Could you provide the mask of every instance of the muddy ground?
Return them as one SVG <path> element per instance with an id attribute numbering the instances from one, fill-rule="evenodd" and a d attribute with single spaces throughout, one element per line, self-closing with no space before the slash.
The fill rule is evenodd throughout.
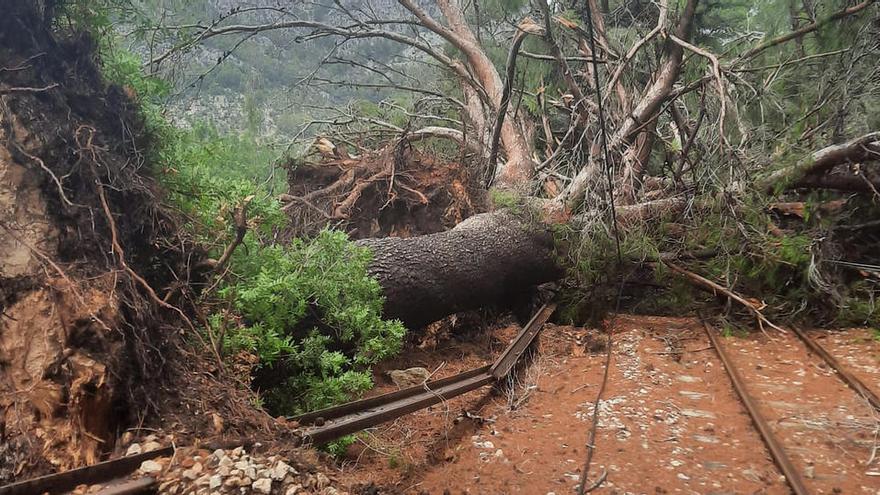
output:
<path id="1" fill-rule="evenodd" d="M 596 392 L 601 381 L 605 356 L 602 335 L 594 329 L 547 325 L 530 366 L 521 373 L 514 389 L 482 389 L 362 433 L 346 458 L 336 464 L 337 476 L 354 491 L 378 488 L 380 493 L 571 494 L 580 478 Z M 620 316 L 609 321 L 615 338 L 609 380 L 599 411 L 599 428 L 589 480 L 605 479 L 594 493 L 686 493 L 691 494 L 790 493 L 735 392 L 697 319 Z M 769 423 L 814 493 L 880 494 L 880 415 L 836 377 L 820 359 L 809 354 L 793 335 L 752 335 L 723 337 L 723 342 Z M 407 355 L 394 366 L 422 366 L 443 377 L 487 363 L 514 334 L 516 327 L 502 327 L 483 337 L 466 338 Z M 825 347 L 875 390 L 880 382 L 880 344 L 869 330 L 853 329 L 814 334 Z M 380 371 L 376 393 L 397 389 Z"/>

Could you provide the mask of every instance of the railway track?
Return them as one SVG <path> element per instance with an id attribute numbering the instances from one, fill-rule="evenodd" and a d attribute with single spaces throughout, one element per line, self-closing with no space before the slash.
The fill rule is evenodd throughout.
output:
<path id="1" fill-rule="evenodd" d="M 703 320 L 704 329 L 712 347 L 717 354 L 730 381 L 770 454 L 792 492 L 796 495 L 808 495 L 815 492 L 808 487 L 805 474 L 795 466 L 783 441 L 780 440 L 763 412 L 768 406 L 755 398 L 750 387 L 756 385 L 743 377 L 738 366 L 712 328 Z M 856 376 L 849 371 L 830 353 L 802 330 L 796 327 L 791 330 L 808 352 L 820 357 L 824 363 L 832 369 L 835 376 L 855 393 L 865 400 L 871 407 L 880 413 L 880 398 Z"/>
<path id="2" fill-rule="evenodd" d="M 557 307 L 551 303 L 541 307 L 493 364 L 459 374 L 395 392 L 344 404 L 294 417 L 299 422 L 303 440 L 316 445 L 323 444 L 345 435 L 386 422 L 415 411 L 493 383 L 506 377 L 528 348 Z M 150 477 L 133 480 L 126 479 L 145 461 L 174 454 L 174 448 L 168 447 L 158 450 L 106 461 L 94 465 L 23 481 L 0 487 L 0 495 L 58 494 L 70 491 L 80 484 L 106 484 L 98 495 L 130 495 L 144 493 L 155 493 L 157 481 Z"/>

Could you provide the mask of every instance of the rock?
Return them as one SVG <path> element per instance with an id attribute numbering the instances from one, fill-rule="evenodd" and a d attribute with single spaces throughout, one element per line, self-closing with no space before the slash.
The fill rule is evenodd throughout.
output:
<path id="1" fill-rule="evenodd" d="M 238 477 L 229 477 L 223 482 L 223 486 L 229 488 L 236 488 L 244 485 L 244 481 Z"/>
<path id="2" fill-rule="evenodd" d="M 209 480 L 209 488 L 213 490 L 219 488 L 221 485 L 223 481 L 222 477 L 220 475 L 214 474 L 216 475 L 211 476 Z"/>
<path id="3" fill-rule="evenodd" d="M 261 478 L 261 479 L 254 481 L 251 487 L 255 492 L 265 494 L 267 495 L 271 493 L 272 485 L 272 480 L 268 478 Z"/>
<path id="4" fill-rule="evenodd" d="M 186 469 L 182 471 L 181 476 L 186 479 L 190 480 L 194 480 L 199 477 L 199 473 L 195 472 L 191 469 Z"/>
<path id="5" fill-rule="evenodd" d="M 321 495 L 339 495 L 340 492 L 335 488 L 333 487 L 327 487 L 320 491 Z"/>
<path id="6" fill-rule="evenodd" d="M 316 481 L 315 485 L 318 490 L 320 490 L 330 485 L 331 482 L 327 476 L 322 473 L 318 473 L 316 476 Z"/>
<path id="7" fill-rule="evenodd" d="M 164 494 L 171 493 L 177 493 L 179 487 L 177 486 L 178 480 L 174 479 L 170 479 L 160 484 L 158 488 L 158 493 Z"/>
<path id="8" fill-rule="evenodd" d="M 246 477 L 253 481 L 258 479 L 257 473 L 255 468 L 251 466 L 251 467 L 246 468 L 244 472 Z"/>
<path id="9" fill-rule="evenodd" d="M 238 473 L 240 473 L 241 472 L 237 470 L 236 469 L 234 473 L 229 466 L 218 466 L 216 473 L 220 475 L 226 477 L 224 476 L 234 475 Z"/>
<path id="10" fill-rule="evenodd" d="M 290 466 L 283 461 L 279 461 L 273 468 L 271 472 L 271 476 L 273 479 L 278 481 L 283 480 L 292 469 Z"/>
<path id="11" fill-rule="evenodd" d="M 222 457 L 219 462 L 217 466 L 231 468 L 234 464 L 231 458 L 227 457 Z"/>
<path id="12" fill-rule="evenodd" d="M 244 471 L 248 469 L 250 466 L 248 462 L 241 460 L 234 463 L 234 468 L 240 470 Z"/>
<path id="13" fill-rule="evenodd" d="M 128 448 L 125 455 L 128 456 L 137 455 L 142 453 L 143 451 L 141 445 L 137 443 L 132 443 Z"/>
<path id="14" fill-rule="evenodd" d="M 96 493 L 100 491 L 103 487 L 103 486 L 99 484 L 95 484 L 95 485 L 90 486 L 88 490 L 88 493 Z"/>
<path id="15" fill-rule="evenodd" d="M 683 416 L 693 418 L 701 418 L 714 419 L 716 418 L 715 414 L 709 411 L 706 411 L 694 409 L 682 409 L 679 413 Z"/>
<path id="16" fill-rule="evenodd" d="M 388 374 L 393 383 L 400 388 L 406 388 L 422 384 L 427 380 L 431 373 L 426 369 L 422 367 L 414 367 L 403 370 L 391 370 Z"/>
<path id="17" fill-rule="evenodd" d="M 162 446 L 159 442 L 155 441 L 149 441 L 151 442 L 146 442 L 143 446 L 143 450 L 146 452 L 154 451 L 159 449 L 163 447 Z"/>
<path id="18" fill-rule="evenodd" d="M 284 495 L 296 495 L 302 491 L 304 487 L 300 484 L 295 484 L 289 486 L 284 493 Z"/>
<path id="19" fill-rule="evenodd" d="M 147 460 L 142 463 L 139 468 L 140 471 L 146 474 L 149 474 L 161 472 L 163 468 L 161 464 L 153 460 Z"/>
<path id="20" fill-rule="evenodd" d="M 158 440 L 158 438 L 155 434 L 151 434 L 144 438 L 144 441 L 147 442 L 154 442 Z"/>
<path id="21" fill-rule="evenodd" d="M 237 457 L 241 456 L 244 452 L 244 448 L 240 446 L 233 449 L 233 450 L 231 454 L 235 457 Z"/>
<path id="22" fill-rule="evenodd" d="M 476 442 L 475 441 L 474 446 L 481 449 L 493 449 L 495 448 L 494 444 L 490 441 L 485 441 L 483 442 Z"/>
<path id="23" fill-rule="evenodd" d="M 310 490 L 315 488 L 316 482 L 315 477 L 310 475 L 306 475 L 305 479 L 303 484 L 306 489 Z"/>
<path id="24" fill-rule="evenodd" d="M 222 449 L 217 449 L 211 454 L 218 459 L 222 459 L 226 457 L 226 452 Z"/>

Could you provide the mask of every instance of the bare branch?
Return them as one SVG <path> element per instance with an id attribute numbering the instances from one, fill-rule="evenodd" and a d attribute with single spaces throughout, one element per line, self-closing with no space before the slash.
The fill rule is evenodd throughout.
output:
<path id="1" fill-rule="evenodd" d="M 520 46 L 528 34 L 546 34 L 541 29 L 530 17 L 526 17 L 521 21 L 508 54 L 507 62 L 506 77 L 499 104 L 490 142 L 489 164 L 488 166 L 490 171 L 494 172 L 497 163 L 498 151 L 502 127 L 506 116 L 515 77 L 516 61 Z"/>
<path id="2" fill-rule="evenodd" d="M 638 40 L 627 52 L 613 74 L 606 87 L 605 94 L 609 95 L 617 84 L 625 68 L 641 48 L 659 34 L 664 27 L 667 21 L 668 11 L 668 0 L 660 0 L 658 21 L 656 26 L 644 37 Z"/>

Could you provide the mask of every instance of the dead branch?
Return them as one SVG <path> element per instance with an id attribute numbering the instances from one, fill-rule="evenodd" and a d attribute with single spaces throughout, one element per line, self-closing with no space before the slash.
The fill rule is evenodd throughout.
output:
<path id="1" fill-rule="evenodd" d="M 716 295 L 719 293 L 739 303 L 751 312 L 756 318 L 762 331 L 764 323 L 771 327 L 782 333 L 786 333 L 786 331 L 774 324 L 765 317 L 761 311 L 767 306 L 763 302 L 747 299 L 724 287 L 704 277 L 680 267 L 668 260 L 661 259 L 661 262 L 668 267 L 674 272 L 682 276 L 704 290 Z"/>
<path id="2" fill-rule="evenodd" d="M 247 232 L 247 217 L 246 213 L 247 207 L 250 202 L 254 197 L 248 195 L 235 210 L 232 215 L 236 231 L 235 237 L 225 249 L 221 256 L 218 260 L 208 259 L 201 263 L 199 267 L 209 268 L 216 272 L 222 271 L 231 258 L 235 250 L 243 241 Z"/>
<path id="3" fill-rule="evenodd" d="M 681 39 L 674 35 L 670 34 L 669 39 L 683 47 L 709 60 L 711 64 L 713 77 L 716 81 L 720 104 L 719 119 L 719 134 L 722 147 L 723 147 L 725 138 L 724 127 L 724 122 L 726 114 L 726 95 L 719 62 L 718 57 L 708 51 L 695 46 Z"/>
<path id="4" fill-rule="evenodd" d="M 548 46 L 562 73 L 564 81 L 568 90 L 574 98 L 574 108 L 585 122 L 589 120 L 589 113 L 583 104 L 586 102 L 585 96 L 581 90 L 580 86 L 574 78 L 573 73 L 569 65 L 553 35 L 549 8 L 546 2 L 538 2 L 544 18 L 544 39 Z"/>
<path id="5" fill-rule="evenodd" d="M 555 56 L 539 54 L 527 51 L 528 50 L 520 50 L 520 55 L 524 57 L 536 60 L 550 62 L 558 62 L 558 60 Z M 568 62 L 593 63 L 593 57 L 573 56 L 563 56 L 564 60 Z M 595 61 L 598 64 L 606 64 L 608 60 L 600 59 Z"/>
<path id="6" fill-rule="evenodd" d="M 644 37 L 639 39 L 626 53 L 606 86 L 605 94 L 607 98 L 616 86 L 625 68 L 642 47 L 659 34 L 666 25 L 668 13 L 668 0 L 661 0 L 659 6 L 660 10 L 657 25 Z M 621 101 L 621 106 L 625 103 Z"/>
<path id="7" fill-rule="evenodd" d="M 880 178 L 874 177 L 869 177 L 863 173 L 845 175 L 834 173 L 835 174 L 815 175 L 808 175 L 792 183 L 787 189 L 796 189 L 800 188 L 809 189 L 826 189 L 844 192 L 876 194 L 880 187 Z"/>
<path id="8" fill-rule="evenodd" d="M 683 63 L 683 48 L 675 43 L 668 43 L 666 51 L 666 59 L 657 72 L 652 83 L 633 110 L 626 117 L 609 140 L 608 146 L 612 150 L 616 150 L 622 146 L 631 144 L 636 135 L 657 116 L 663 102 L 667 101 L 672 93 L 673 85 L 680 75 Z M 587 191 L 595 181 L 601 169 L 597 165 L 598 149 L 593 149 L 588 163 L 576 175 L 560 195 L 560 199 L 572 210 L 583 201 Z M 691 34 L 698 0 L 688 0 L 676 30 L 676 36 L 682 40 L 688 40 Z"/>
<path id="9" fill-rule="evenodd" d="M 404 134 L 403 138 L 409 142 L 416 142 L 424 139 L 435 138 L 448 139 L 457 142 L 463 147 L 483 157 L 486 152 L 476 140 L 470 139 L 466 139 L 465 132 L 453 128 L 437 126 L 427 126 L 420 129 Z"/>
<path id="10" fill-rule="evenodd" d="M 485 90 L 471 75 L 461 63 L 447 56 L 442 52 L 419 40 L 396 32 L 359 26 L 336 26 L 309 20 L 292 20 L 288 21 L 251 25 L 230 25 L 219 27 L 215 25 L 207 26 L 201 26 L 203 30 L 191 38 L 170 48 L 163 53 L 155 57 L 144 65 L 148 67 L 157 66 L 174 54 L 190 48 L 211 38 L 219 36 L 239 34 L 255 34 L 277 30 L 292 29 L 313 29 L 311 38 L 326 36 L 337 36 L 347 39 L 382 38 L 410 46 L 430 56 L 452 71 L 464 81 L 473 86 L 478 93 L 488 101 Z"/>

